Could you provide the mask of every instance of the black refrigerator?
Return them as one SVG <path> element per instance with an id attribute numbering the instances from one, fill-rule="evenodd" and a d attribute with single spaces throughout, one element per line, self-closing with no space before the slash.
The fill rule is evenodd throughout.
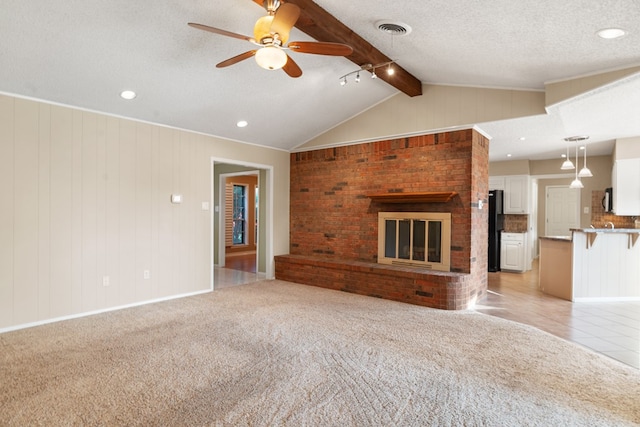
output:
<path id="1" fill-rule="evenodd" d="M 488 219 L 488 272 L 496 272 L 500 270 L 501 233 L 503 229 L 504 220 L 503 219 L 503 190 L 490 190 L 488 198 L 488 208 L 489 212 Z"/>

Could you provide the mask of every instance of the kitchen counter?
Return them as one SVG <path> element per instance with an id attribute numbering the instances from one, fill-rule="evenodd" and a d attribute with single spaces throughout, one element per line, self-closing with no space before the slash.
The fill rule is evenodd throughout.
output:
<path id="1" fill-rule="evenodd" d="M 539 239 L 559 241 L 566 241 L 571 242 L 572 239 L 571 236 L 540 236 Z"/>
<path id="2" fill-rule="evenodd" d="M 613 228 L 615 229 L 607 228 L 582 228 L 578 229 L 571 229 L 572 232 L 596 233 L 640 233 L 640 229 L 632 228 Z"/>
<path id="3" fill-rule="evenodd" d="M 572 301 L 601 301 L 640 300 L 640 229 L 621 228 L 617 229 L 572 229 L 572 237 L 556 236 L 540 237 L 539 287 L 543 292 Z"/>
<path id="4" fill-rule="evenodd" d="M 573 300 L 573 290 L 571 273 L 572 253 L 572 241 L 570 236 L 547 236 L 540 237 L 539 274 L 539 286 L 540 290 L 550 295 L 567 300 Z"/>

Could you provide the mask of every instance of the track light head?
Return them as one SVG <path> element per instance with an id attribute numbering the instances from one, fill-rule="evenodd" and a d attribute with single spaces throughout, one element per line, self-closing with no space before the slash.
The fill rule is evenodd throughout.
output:
<path id="1" fill-rule="evenodd" d="M 396 72 L 395 71 L 393 67 L 391 66 L 391 62 L 388 66 L 387 71 L 387 75 L 391 76 L 392 75 Z"/>

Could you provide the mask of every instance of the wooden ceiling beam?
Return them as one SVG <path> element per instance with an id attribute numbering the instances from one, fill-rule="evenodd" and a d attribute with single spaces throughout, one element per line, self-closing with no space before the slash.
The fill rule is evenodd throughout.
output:
<path id="1" fill-rule="evenodd" d="M 388 57 L 314 2 L 310 0 L 287 0 L 287 2 L 297 5 L 301 10 L 301 15 L 294 26 L 317 41 L 341 43 L 349 45 L 353 48 L 353 53 L 346 57 L 359 67 L 369 64 L 375 65 L 392 61 L 393 59 Z M 377 77 L 411 97 L 422 95 L 422 82 L 396 63 L 394 66 L 395 72 L 391 77 L 385 73 L 379 73 Z M 264 0 L 251 0 L 262 6 Z"/>

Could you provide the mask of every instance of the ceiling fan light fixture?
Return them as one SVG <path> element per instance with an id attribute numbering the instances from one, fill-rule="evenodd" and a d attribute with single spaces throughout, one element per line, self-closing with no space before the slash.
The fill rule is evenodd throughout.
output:
<path id="1" fill-rule="evenodd" d="M 281 49 L 275 46 L 265 46 L 257 51 L 255 55 L 255 59 L 258 65 L 263 68 L 269 70 L 274 70 L 281 69 L 287 62 L 287 54 Z"/>

